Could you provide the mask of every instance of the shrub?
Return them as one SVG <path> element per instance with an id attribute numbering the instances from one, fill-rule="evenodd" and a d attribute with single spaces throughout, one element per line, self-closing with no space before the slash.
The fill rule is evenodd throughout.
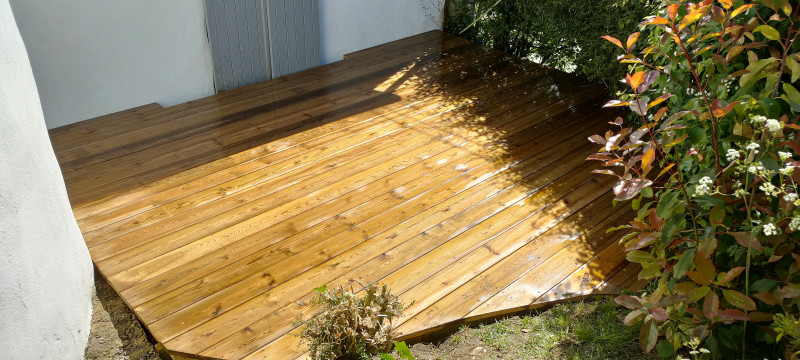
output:
<path id="1" fill-rule="evenodd" d="M 617 80 L 625 73 L 626 67 L 617 65 L 613 51 L 613 46 L 602 40 L 599 36 L 626 34 L 634 30 L 643 17 L 653 12 L 658 0 L 605 0 L 585 1 L 563 0 L 503 0 L 498 3 L 494 0 L 450 0 L 444 30 L 482 44 L 562 70 L 575 71 L 578 75 L 611 88 L 617 88 Z"/>
<path id="2" fill-rule="evenodd" d="M 632 72 L 623 79 L 630 93 L 606 106 L 626 106 L 638 117 L 638 127 L 627 127 L 620 118 L 613 123 L 617 130 L 589 138 L 601 146 L 600 152 L 589 157 L 605 165 L 598 172 L 620 177 L 614 189 L 617 201 L 629 201 L 639 215 L 625 227 L 631 232 L 623 238 L 628 260 L 643 265 L 639 278 L 653 280 L 652 292 L 637 296 L 618 296 L 618 303 L 632 310 L 625 319 L 626 324 L 643 323 L 639 342 L 647 353 L 656 346 L 665 353 L 685 345 L 709 349 L 715 358 L 792 358 L 800 343 L 796 342 L 800 292 L 800 200 L 798 196 L 800 140 L 799 134 L 800 94 L 794 85 L 800 76 L 800 45 L 795 41 L 800 30 L 797 1 L 767 0 L 745 4 L 740 0 L 708 0 L 698 3 L 674 2 L 642 23 L 643 33 L 632 33 L 624 42 L 609 36 L 605 39 L 622 49 L 621 62 L 630 65 Z"/>
<path id="3" fill-rule="evenodd" d="M 371 356 L 390 351 L 395 337 L 393 320 L 401 315 L 404 308 L 396 296 L 391 294 L 386 284 L 379 288 L 372 283 L 363 288 L 364 295 L 358 297 L 354 291 L 349 292 L 340 287 L 331 292 L 326 286 L 315 289 L 316 295 L 311 304 L 322 307 L 321 311 L 307 320 L 300 335 L 304 342 L 308 343 L 312 359 L 345 359 L 367 359 Z"/>

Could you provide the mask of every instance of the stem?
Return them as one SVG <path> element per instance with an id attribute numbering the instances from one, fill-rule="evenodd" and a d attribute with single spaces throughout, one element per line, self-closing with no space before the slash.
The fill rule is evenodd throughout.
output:
<path id="1" fill-rule="evenodd" d="M 691 201 L 686 190 L 684 182 L 681 179 L 675 167 L 670 168 L 671 175 L 670 178 L 674 176 L 686 199 L 686 206 L 689 211 L 691 220 L 692 220 L 694 230 L 695 240 L 699 242 L 699 232 L 698 234 L 696 219 L 694 211 L 690 205 Z M 645 116 L 645 111 L 641 107 L 640 97 L 636 89 L 633 89 L 637 107 L 638 107 L 640 115 L 647 129 L 654 148 L 660 153 L 662 158 L 666 159 L 666 154 L 663 149 L 659 146 L 657 142 L 651 127 L 647 126 L 647 120 Z M 680 166 L 678 162 L 677 164 L 678 168 Z"/>
<path id="2" fill-rule="evenodd" d="M 717 120 L 711 108 L 711 104 L 708 99 L 706 91 L 702 86 L 702 82 L 694 69 L 694 65 L 684 44 L 680 37 L 679 32 L 673 21 L 672 28 L 678 43 L 679 44 L 688 63 L 688 66 L 698 86 L 711 116 L 711 121 L 713 136 L 715 162 L 717 173 L 721 168 L 721 164 L 719 154 L 718 139 L 717 124 Z"/>
<path id="3" fill-rule="evenodd" d="M 785 67 L 785 61 L 789 51 L 791 45 L 795 40 L 797 36 L 798 32 L 795 31 L 794 37 L 790 41 L 791 31 L 793 30 L 794 22 L 792 21 L 789 28 L 790 33 L 785 40 L 781 45 L 783 48 L 783 53 L 779 70 L 778 77 L 770 97 L 774 99 L 777 95 L 778 90 L 781 83 L 781 78 L 783 75 Z"/>

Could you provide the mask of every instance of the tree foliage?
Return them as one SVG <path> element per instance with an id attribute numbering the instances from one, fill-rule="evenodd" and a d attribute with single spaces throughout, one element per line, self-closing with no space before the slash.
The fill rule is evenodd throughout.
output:
<path id="1" fill-rule="evenodd" d="M 600 35 L 618 36 L 633 31 L 644 16 L 651 14 L 658 0 L 607 0 L 585 1 L 562 0 L 481 0 L 450 0 L 444 30 L 482 44 L 525 58 L 533 59 L 546 65 L 564 70 L 573 70 L 582 77 L 613 88 L 617 87 L 617 80 L 624 74 L 626 67 L 617 65 L 612 45 L 602 40 Z"/>

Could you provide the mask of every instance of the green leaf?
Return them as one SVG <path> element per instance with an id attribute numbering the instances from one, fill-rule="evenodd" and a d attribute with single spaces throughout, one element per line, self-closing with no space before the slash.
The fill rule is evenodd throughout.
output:
<path id="1" fill-rule="evenodd" d="M 674 191 L 663 194 L 659 200 L 657 205 L 656 210 L 657 215 L 661 218 L 666 218 L 672 215 L 674 211 L 680 203 L 680 200 L 678 199 L 679 193 Z"/>
<path id="2" fill-rule="evenodd" d="M 754 301 L 747 296 L 739 292 L 732 290 L 722 290 L 723 295 L 728 302 L 737 307 L 743 310 L 750 311 L 756 310 L 756 305 Z"/>
<path id="3" fill-rule="evenodd" d="M 404 358 L 408 360 L 415 360 L 410 350 L 404 341 L 400 341 L 402 342 L 395 342 L 394 344 L 395 346 L 395 350 L 399 352 L 402 358 Z"/>
<path id="4" fill-rule="evenodd" d="M 324 284 L 323 285 L 317 288 L 314 288 L 313 291 L 319 293 L 325 293 L 328 285 Z"/>
<path id="5" fill-rule="evenodd" d="M 655 260 L 654 256 L 648 252 L 643 251 L 639 250 L 634 250 L 626 253 L 626 259 L 631 262 L 635 263 L 639 263 L 651 261 Z"/>
<path id="6" fill-rule="evenodd" d="M 773 63 L 777 59 L 773 58 L 768 58 L 759 60 L 748 65 L 746 69 L 749 73 L 742 75 L 740 79 L 740 84 L 742 91 L 752 86 L 759 80 L 765 76 L 762 72 L 765 68 Z"/>
<path id="7" fill-rule="evenodd" d="M 791 82 L 793 83 L 797 81 L 800 76 L 800 66 L 797 61 L 790 57 L 789 56 L 786 60 L 786 64 L 787 68 L 791 71 Z"/>
<path id="8" fill-rule="evenodd" d="M 656 346 L 656 349 L 658 353 L 659 357 L 663 358 L 664 359 L 673 357 L 675 353 L 674 350 L 672 343 L 667 340 L 660 340 Z"/>
<path id="9" fill-rule="evenodd" d="M 661 241 L 664 243 L 669 243 L 669 241 L 672 237 L 675 232 L 684 226 L 684 218 L 680 216 L 674 216 L 670 217 L 668 221 L 664 223 L 661 233 Z"/>
<path id="10" fill-rule="evenodd" d="M 693 199 L 694 202 L 704 207 L 704 208 L 708 208 L 716 206 L 724 206 L 725 204 L 724 200 L 710 196 L 700 196 Z"/>
<path id="11" fill-rule="evenodd" d="M 764 278 L 754 282 L 750 287 L 750 292 L 767 292 L 773 289 L 777 282 L 777 281 L 768 278 Z"/>
<path id="12" fill-rule="evenodd" d="M 660 268 L 657 264 L 653 263 L 649 263 L 647 264 L 643 264 L 642 270 L 637 277 L 640 279 L 651 279 L 662 274 Z"/>
<path id="13" fill-rule="evenodd" d="M 393 355 L 387 354 L 382 354 L 380 355 L 383 360 L 398 360 L 392 356 Z"/>
<path id="14" fill-rule="evenodd" d="M 709 216 L 710 221 L 714 224 L 722 224 L 723 221 L 725 217 L 725 209 L 722 207 L 718 207 L 718 206 L 711 209 Z"/>
<path id="15" fill-rule="evenodd" d="M 623 324 L 627 326 L 631 326 L 639 322 L 645 315 L 647 313 L 640 310 L 634 310 L 629 313 L 626 316 L 623 320 Z"/>
<path id="16" fill-rule="evenodd" d="M 691 267 L 693 265 L 695 254 L 695 249 L 690 249 L 683 252 L 674 268 L 674 275 L 676 279 L 682 278 Z"/>
<path id="17" fill-rule="evenodd" d="M 699 126 L 697 127 L 693 127 L 689 132 L 689 140 L 692 144 L 696 145 L 700 143 L 704 140 L 705 140 L 705 128 Z"/>
<path id="18" fill-rule="evenodd" d="M 643 189 L 642 188 L 641 194 L 646 198 L 652 198 L 653 196 L 653 192 L 652 188 L 648 187 Z"/>
<path id="19" fill-rule="evenodd" d="M 771 40 L 780 41 L 780 33 L 774 28 L 768 25 L 764 24 L 757 27 L 752 31 L 755 32 L 760 32 L 767 38 Z"/>
<path id="20" fill-rule="evenodd" d="M 656 345 L 658 337 L 658 328 L 655 322 L 652 318 L 648 317 L 644 323 L 640 331 L 639 341 L 641 349 L 646 353 L 649 354 Z"/>
<path id="21" fill-rule="evenodd" d="M 790 105 L 800 105 L 800 92 L 798 92 L 798 90 L 788 83 L 783 83 L 782 86 L 784 91 L 790 102 Z"/>

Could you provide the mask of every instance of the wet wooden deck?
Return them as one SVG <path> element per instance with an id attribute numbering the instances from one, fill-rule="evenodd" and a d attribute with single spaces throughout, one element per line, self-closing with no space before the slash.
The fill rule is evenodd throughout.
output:
<path id="1" fill-rule="evenodd" d="M 627 263 L 616 241 L 624 234 L 605 231 L 632 216 L 627 206 L 611 208 L 611 178 L 590 173 L 595 165 L 583 160 L 593 149 L 586 136 L 604 131 L 616 113 L 601 109 L 605 92 L 569 75 L 477 46 L 441 32 L 430 32 L 348 55 L 346 60 L 168 108 L 153 104 L 50 131 L 77 219 L 96 266 L 170 353 L 184 356 L 235 359 L 293 359 L 305 356 L 295 336 L 297 317 L 310 315 L 310 290 L 321 285 L 336 286 L 356 281 L 386 283 L 407 303 L 414 302 L 398 325 L 404 338 L 413 338 L 452 324 L 520 311 L 571 297 L 637 286 L 637 268 Z"/>

